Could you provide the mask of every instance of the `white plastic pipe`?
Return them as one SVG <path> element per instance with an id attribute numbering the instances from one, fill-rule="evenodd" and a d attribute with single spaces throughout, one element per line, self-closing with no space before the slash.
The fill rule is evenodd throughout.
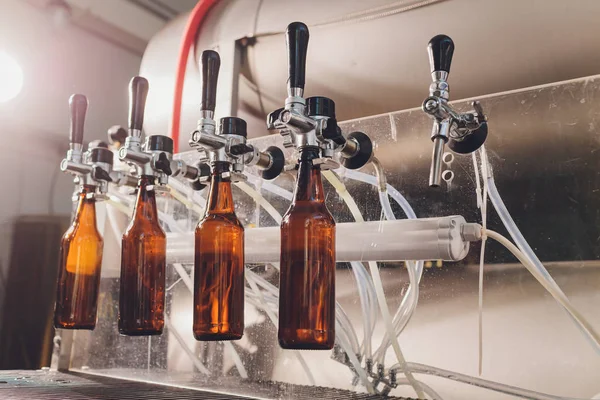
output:
<path id="1" fill-rule="evenodd" d="M 467 222 L 460 216 L 408 220 L 384 221 L 376 221 L 356 223 L 341 223 L 336 225 L 336 258 L 337 262 L 368 261 L 438 260 L 458 261 L 464 258 L 468 252 L 469 242 L 462 239 L 461 226 Z M 245 229 L 245 259 L 247 263 L 272 263 L 279 262 L 280 254 L 280 227 L 261 227 Z M 167 240 L 169 244 L 167 251 L 167 262 L 193 263 L 194 232 L 184 232 L 182 233 L 167 233 Z"/>

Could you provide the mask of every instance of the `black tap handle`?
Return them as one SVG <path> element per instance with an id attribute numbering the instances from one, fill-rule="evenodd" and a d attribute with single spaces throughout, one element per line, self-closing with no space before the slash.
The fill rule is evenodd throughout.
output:
<path id="1" fill-rule="evenodd" d="M 201 110 L 215 111 L 217 85 L 220 66 L 220 57 L 218 53 L 212 50 L 204 50 L 201 55 L 202 87 L 202 91 Z"/>
<path id="2" fill-rule="evenodd" d="M 440 34 L 432 38 L 429 42 L 427 49 L 428 49 L 431 72 L 442 71 L 449 73 L 454 49 L 454 43 L 450 37 L 442 34 Z"/>
<path id="3" fill-rule="evenodd" d="M 288 25 L 286 33 L 286 39 L 288 54 L 288 67 L 289 71 L 288 80 L 288 88 L 299 88 L 304 89 L 305 83 L 306 60 L 309 38 L 309 32 L 308 28 L 304 23 L 298 22 L 294 22 Z"/>
<path id="4" fill-rule="evenodd" d="M 74 94 L 69 98 L 70 118 L 71 123 L 69 141 L 73 144 L 83 144 L 83 139 L 84 125 L 88 104 L 86 96 L 79 94 Z"/>
<path id="5" fill-rule="evenodd" d="M 129 104 L 130 108 L 129 111 L 129 130 L 142 130 L 144 119 L 144 115 L 146 100 L 149 88 L 148 81 L 144 78 L 136 75 L 130 82 L 129 90 L 130 90 Z"/>

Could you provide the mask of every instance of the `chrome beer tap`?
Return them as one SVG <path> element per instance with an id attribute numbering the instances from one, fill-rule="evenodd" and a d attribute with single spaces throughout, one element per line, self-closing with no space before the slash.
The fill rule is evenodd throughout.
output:
<path id="1" fill-rule="evenodd" d="M 462 154 L 468 154 L 478 149 L 485 142 L 487 135 L 487 126 L 486 117 L 480 104 L 476 101 L 472 102 L 473 111 L 461 113 L 453 109 L 449 103 L 449 86 L 447 82 L 454 50 L 454 44 L 451 38 L 445 35 L 437 35 L 429 41 L 428 49 L 432 81 L 429 90 L 429 95 L 423 103 L 422 108 L 434 121 L 431 136 L 433 143 L 433 150 L 429 181 L 429 186 L 437 187 L 441 184 L 442 174 L 442 160 L 445 144 L 454 152 Z"/>
<path id="2" fill-rule="evenodd" d="M 62 160 L 60 167 L 63 172 L 67 172 L 75 176 L 75 183 L 82 185 L 89 185 L 93 186 L 97 189 L 93 195 L 99 200 L 103 199 L 108 189 L 108 183 L 112 181 L 111 175 L 113 163 L 113 155 L 104 143 L 95 141 L 90 143 L 88 151 L 83 152 L 83 138 L 85 118 L 88 106 L 88 100 L 84 95 L 78 94 L 74 94 L 69 98 L 70 118 L 70 146 L 66 158 Z"/>
<path id="3" fill-rule="evenodd" d="M 294 147 L 297 151 L 307 146 L 320 148 L 321 158 L 314 160 L 314 164 L 320 164 L 322 169 L 329 169 L 338 168 L 338 163 L 333 159 L 335 152 L 339 153 L 341 163 L 348 169 L 359 169 L 372 159 L 373 147 L 370 137 L 361 132 L 353 132 L 344 136 L 336 121 L 334 100 L 320 96 L 304 98 L 306 59 L 309 37 L 309 32 L 307 26 L 300 22 L 294 22 L 287 27 L 286 38 L 288 53 L 288 65 L 289 75 L 287 93 L 284 107 L 270 113 L 267 119 L 267 129 L 278 129 L 284 140 L 284 147 Z"/>
<path id="4" fill-rule="evenodd" d="M 173 142 L 170 137 L 162 135 L 154 135 L 146 137 L 144 144 L 142 146 L 142 130 L 143 126 L 145 105 L 149 87 L 148 82 L 145 78 L 137 76 L 132 79 L 130 83 L 130 97 L 129 126 L 128 135 L 123 146 L 119 150 L 119 159 L 128 163 L 136 167 L 138 176 L 155 176 L 159 185 L 166 185 L 168 182 L 168 177 L 172 174 L 171 165 L 173 150 Z"/>
<path id="5" fill-rule="evenodd" d="M 202 83 L 201 118 L 196 129 L 191 135 L 189 145 L 205 153 L 203 163 L 212 164 L 216 162 L 225 162 L 231 165 L 230 173 L 232 181 L 239 181 L 247 179 L 243 174 L 245 166 L 256 166 L 262 170 L 261 174 L 264 179 L 273 179 L 279 175 L 283 169 L 285 161 L 283 151 L 275 146 L 271 146 L 264 151 L 260 150 L 247 142 L 247 124 L 243 119 L 235 117 L 220 118 L 218 132 L 214 114 L 216 102 L 216 92 L 220 62 L 219 54 L 211 50 L 207 50 L 202 53 L 201 60 Z M 201 173 L 201 179 L 206 180 L 207 176 Z M 199 168 L 208 171 L 207 167 Z"/>

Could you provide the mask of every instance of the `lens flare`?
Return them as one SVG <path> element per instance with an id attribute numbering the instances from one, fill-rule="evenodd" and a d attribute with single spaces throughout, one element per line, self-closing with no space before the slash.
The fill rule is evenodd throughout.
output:
<path id="1" fill-rule="evenodd" d="M 23 84 L 23 73 L 21 68 L 16 61 L 16 60 L 6 53 L 0 50 L 0 102 L 6 102 L 16 97 L 21 91 Z"/>

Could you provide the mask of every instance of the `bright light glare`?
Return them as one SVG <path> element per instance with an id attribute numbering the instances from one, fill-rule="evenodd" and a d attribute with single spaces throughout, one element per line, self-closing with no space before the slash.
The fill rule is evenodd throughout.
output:
<path id="1" fill-rule="evenodd" d="M 16 61 L 6 53 L 0 50 L 0 102 L 6 102 L 17 96 L 21 91 L 23 84 L 23 74 L 22 70 Z"/>

